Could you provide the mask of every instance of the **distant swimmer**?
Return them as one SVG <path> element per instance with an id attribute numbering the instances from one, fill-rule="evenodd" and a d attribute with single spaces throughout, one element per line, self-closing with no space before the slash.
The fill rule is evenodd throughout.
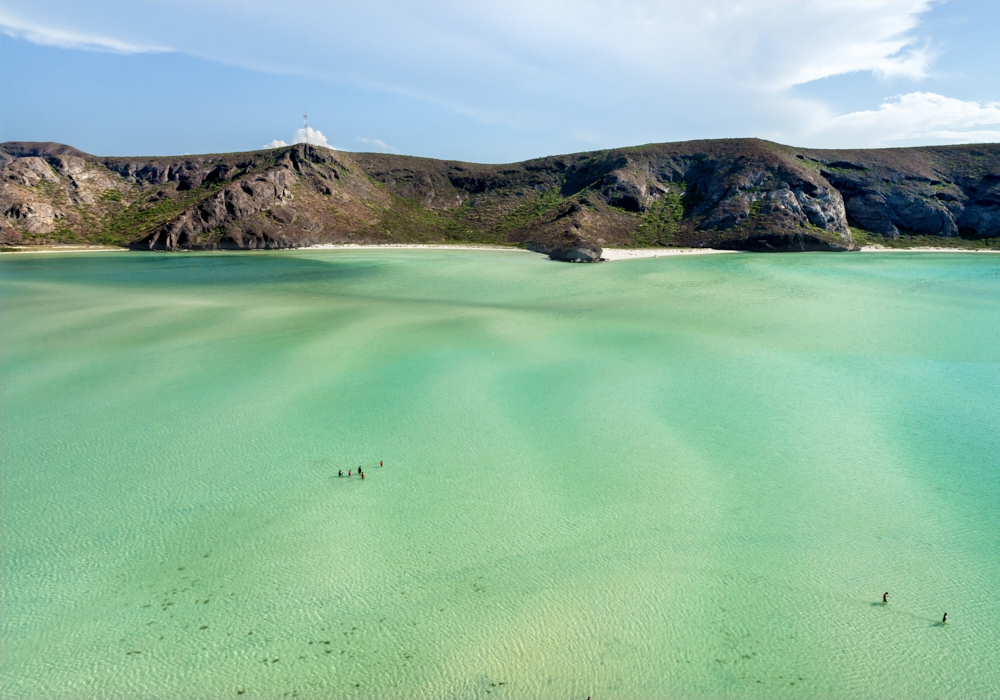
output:
<path id="1" fill-rule="evenodd" d="M 352 476 L 352 470 L 349 470 L 348 475 L 349 477 Z"/>
<path id="2" fill-rule="evenodd" d="M 948 623 L 947 622 L 947 613 L 945 612 L 942 619 L 942 624 Z"/>
<path id="3" fill-rule="evenodd" d="M 343 477 L 343 473 L 342 470 L 339 470 L 338 473 L 338 477 Z"/>
<path id="4" fill-rule="evenodd" d="M 380 460 L 380 467 L 383 467 L 384 466 L 384 462 Z"/>
<path id="5" fill-rule="evenodd" d="M 886 592 L 883 594 L 883 598 L 882 600 L 883 604 L 887 604 L 887 600 L 888 592 Z"/>
<path id="6" fill-rule="evenodd" d="M 363 472 L 362 472 L 360 472 L 362 480 L 363 478 L 364 480 L 365 476 Z"/>

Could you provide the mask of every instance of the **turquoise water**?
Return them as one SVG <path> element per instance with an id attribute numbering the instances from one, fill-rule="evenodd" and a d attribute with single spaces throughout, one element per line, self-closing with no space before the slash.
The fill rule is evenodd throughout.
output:
<path id="1" fill-rule="evenodd" d="M 1000 697 L 1000 255 L 896 254 L 701 255 L 574 267 L 522 252 L 364 250 L 256 253 L 20 255 L 0 257 L 0 367 L 2 371 L 2 566 L 0 694 L 5 698 L 361 697 L 365 698 L 644 697 Z M 368 478 L 335 476 L 362 464 Z"/>

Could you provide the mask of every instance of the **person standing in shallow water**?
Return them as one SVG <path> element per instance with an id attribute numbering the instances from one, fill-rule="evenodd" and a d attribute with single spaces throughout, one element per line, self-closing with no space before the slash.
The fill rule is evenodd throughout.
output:
<path id="1" fill-rule="evenodd" d="M 942 619 L 942 624 L 948 623 L 947 622 L 947 613 L 945 612 Z"/>
<path id="2" fill-rule="evenodd" d="M 887 600 L 888 592 L 886 592 L 883 594 L 883 598 L 882 600 L 883 604 L 887 604 Z"/>
<path id="3" fill-rule="evenodd" d="M 384 465 L 384 463 L 381 459 L 380 461 L 380 467 L 383 467 Z"/>

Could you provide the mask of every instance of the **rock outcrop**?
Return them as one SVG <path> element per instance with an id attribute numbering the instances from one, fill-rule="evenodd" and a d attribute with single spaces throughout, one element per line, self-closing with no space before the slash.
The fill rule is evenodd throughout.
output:
<path id="1" fill-rule="evenodd" d="M 603 249 L 598 245 L 584 241 L 568 247 L 553 247 L 545 245 L 532 244 L 528 247 L 533 251 L 545 254 L 552 260 L 565 262 L 586 263 L 598 262 L 602 260 Z"/>
<path id="2" fill-rule="evenodd" d="M 381 154 L 347 153 L 303 145 L 246 153 L 178 157 L 134 158 L 95 157 L 58 143 L 11 143 L 0 144 L 0 241 L 9 244 L 56 243 L 106 243 L 146 250 L 288 248 L 316 243 L 470 242 L 524 245 L 559 260 L 596 261 L 606 246 L 692 246 L 761 251 L 846 250 L 856 248 L 855 231 L 888 239 L 903 236 L 979 239 L 1000 239 L 1000 145 L 837 151 L 797 149 L 753 138 L 661 144 L 545 158 L 507 165 L 485 165 Z"/>
<path id="3" fill-rule="evenodd" d="M 173 250 L 188 248 L 282 248 L 295 247 L 295 241 L 282 235 L 280 225 L 294 223 L 294 214 L 281 206 L 291 198 L 289 172 L 282 167 L 266 173 L 243 178 L 222 188 L 176 218 L 130 246 L 136 249 Z M 218 231 L 221 235 L 213 236 Z"/>
<path id="4" fill-rule="evenodd" d="M 821 175 L 842 193 L 848 218 L 858 228 L 892 238 L 908 235 L 979 238 L 1000 237 L 1000 145 L 986 145 L 850 151 L 806 151 L 798 157 L 816 164 Z"/>

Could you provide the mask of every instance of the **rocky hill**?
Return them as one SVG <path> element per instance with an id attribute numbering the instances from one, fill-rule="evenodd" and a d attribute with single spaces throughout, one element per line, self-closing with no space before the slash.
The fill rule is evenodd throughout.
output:
<path id="1" fill-rule="evenodd" d="M 0 242 L 7 244 L 97 243 L 155 250 L 295 247 L 319 243 L 470 242 L 522 245 L 566 258 L 593 259 L 603 246 L 692 246 L 763 251 L 847 250 L 868 239 L 890 243 L 901 238 L 1000 246 L 1000 144 L 865 150 L 820 150 L 795 148 L 756 139 L 728 139 L 651 145 L 544 158 L 507 165 L 487 165 L 382 154 L 351 153 L 304 145 L 243 153 L 176 157 L 100 158 L 57 143 L 0 143 Z"/>

